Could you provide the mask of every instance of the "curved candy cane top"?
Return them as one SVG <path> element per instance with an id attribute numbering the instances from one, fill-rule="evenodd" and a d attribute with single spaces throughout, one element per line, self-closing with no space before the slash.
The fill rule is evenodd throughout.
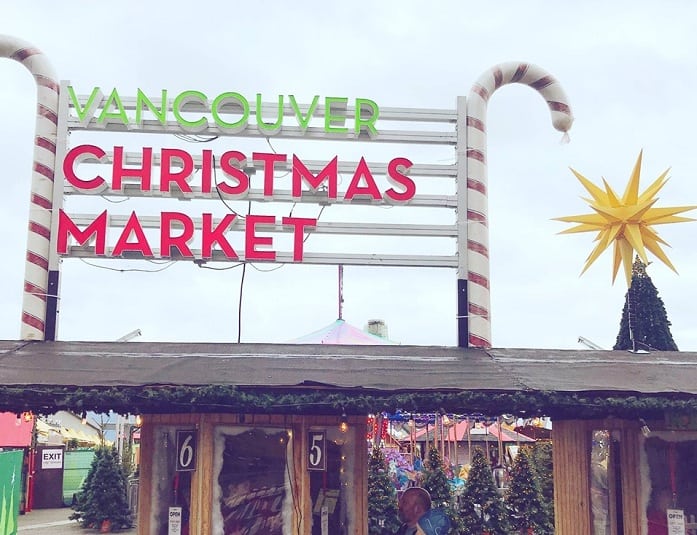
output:
<path id="1" fill-rule="evenodd" d="M 21 338 L 25 340 L 43 340 L 45 336 L 46 320 L 46 305 L 48 281 L 48 265 L 55 162 L 58 115 L 58 97 L 59 87 L 52 67 L 40 50 L 28 43 L 8 35 L 0 35 L 0 56 L 20 62 L 31 72 L 37 85 L 37 109 L 35 131 L 34 156 L 31 190 L 30 208 L 21 330 Z"/>
<path id="2" fill-rule="evenodd" d="M 541 94 L 549 106 L 552 122 L 556 129 L 566 133 L 571 127 L 573 119 L 566 95 L 558 81 L 547 72 L 534 64 L 511 62 L 498 65 L 483 74 L 473 86 L 467 100 L 467 205 L 468 235 L 467 244 L 468 340 L 470 346 L 491 347 L 488 229 L 486 138 L 486 111 L 489 98 L 499 88 L 507 84 L 518 83 L 530 86 Z"/>

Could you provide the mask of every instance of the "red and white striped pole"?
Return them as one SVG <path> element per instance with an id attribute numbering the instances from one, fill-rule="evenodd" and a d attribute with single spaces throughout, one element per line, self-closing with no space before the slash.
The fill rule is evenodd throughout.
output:
<path id="1" fill-rule="evenodd" d="M 566 133 L 572 125 L 573 117 L 564 91 L 556 79 L 540 67 L 525 63 L 511 62 L 498 65 L 483 74 L 474 84 L 466 101 L 466 164 L 467 168 L 466 215 L 467 255 L 459 254 L 458 279 L 459 346 L 491 347 L 488 216 L 486 142 L 486 115 L 488 100 L 497 89 L 507 84 L 518 83 L 530 86 L 541 94 L 550 108 L 553 126 L 558 130 Z"/>
<path id="2" fill-rule="evenodd" d="M 30 44 L 12 36 L 0 35 L 0 57 L 8 58 L 19 62 L 31 72 L 37 85 L 37 107 L 30 206 L 21 325 L 21 340 L 42 340 L 55 338 L 55 317 L 49 321 L 47 337 L 47 300 L 51 298 L 55 309 L 56 292 L 49 291 L 49 243 L 50 239 L 57 137 L 59 87 L 52 67 L 42 52 Z"/>

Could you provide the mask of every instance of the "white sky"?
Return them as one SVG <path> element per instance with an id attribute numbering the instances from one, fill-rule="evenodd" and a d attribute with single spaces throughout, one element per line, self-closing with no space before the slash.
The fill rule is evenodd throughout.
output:
<path id="1" fill-rule="evenodd" d="M 339 4 L 321 1 L 235 3 L 159 1 L 85 2 L 32 2 L 5 0 L 0 9 L 0 32 L 31 42 L 46 54 L 60 77 L 87 94 L 95 85 L 133 96 L 139 87 L 147 91 L 198 89 L 212 95 L 229 90 L 248 95 L 294 94 L 307 103 L 314 94 L 371 98 L 384 107 L 455 108 L 457 95 L 467 95 L 476 78 L 499 62 L 518 60 L 538 64 L 561 81 L 576 117 L 569 145 L 562 145 L 541 96 L 523 85 L 505 86 L 494 95 L 487 110 L 493 346 L 579 349 L 579 334 L 609 349 L 617 336 L 626 287 L 621 279 L 611 285 L 611 254 L 608 250 L 582 277 L 578 275 L 593 244 L 593 235 L 557 236 L 567 226 L 550 218 L 588 212 L 584 190 L 567 168 L 571 166 L 598 184 L 602 176 L 621 193 L 638 154 L 644 148 L 642 189 L 669 166 L 672 178 L 661 192 L 658 206 L 697 204 L 697 161 L 694 155 L 697 73 L 697 4 L 690 2 L 471 2 L 357 1 Z M 143 341 L 235 341 L 241 268 L 216 273 L 183 261 L 158 274 L 135 272 L 122 273 L 92 268 L 75 258 L 63 261 L 59 338 L 66 340 L 111 340 L 140 327 Z M 5 260 L 0 267 L 0 339 L 18 339 L 34 131 L 35 87 L 30 73 L 15 61 L 0 61 L 0 112 L 4 133 L 0 149 L 3 186 L 0 237 Z M 361 328 L 372 317 L 387 321 L 390 338 L 404 344 L 456 345 L 456 271 L 345 267 L 344 319 Z M 337 318 L 337 268 L 293 265 L 268 273 L 247 269 L 242 310 L 242 342 L 282 342 L 319 329 Z M 697 350 L 697 330 L 693 327 L 697 285 L 696 222 L 658 228 L 672 247 L 668 252 L 680 276 L 657 261 L 648 270 L 665 304 L 677 345 L 683 350 Z M 116 269 L 153 269 L 153 264 L 111 260 L 96 263 Z M 280 152 L 304 154 L 287 139 L 274 144 Z M 418 154 L 388 152 L 386 157 L 407 156 L 418 162 Z M 100 198 L 94 213 L 110 208 Z M 235 138 L 226 138 L 227 147 L 234 148 Z"/>

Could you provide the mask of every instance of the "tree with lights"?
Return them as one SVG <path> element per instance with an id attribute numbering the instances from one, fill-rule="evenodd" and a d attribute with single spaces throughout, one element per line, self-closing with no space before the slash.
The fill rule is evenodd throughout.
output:
<path id="1" fill-rule="evenodd" d="M 385 535 L 394 533 L 400 527 L 396 490 L 394 485 L 389 475 L 385 457 L 380 447 L 376 444 L 372 449 L 369 456 L 368 487 L 368 535 Z"/>
<path id="2" fill-rule="evenodd" d="M 435 447 L 431 446 L 429 449 L 426 462 L 424 466 L 424 479 L 421 486 L 427 490 L 431 497 L 431 502 L 434 507 L 448 507 L 452 501 L 452 494 L 446 473 L 444 469 L 442 459 L 439 450 Z"/>
<path id="3" fill-rule="evenodd" d="M 117 530 L 131 527 L 133 523 L 127 497 L 127 479 L 119 459 L 117 451 L 113 448 L 101 448 L 96 450 L 95 455 L 74 507 L 75 511 L 70 518 L 78 521 L 83 528 L 97 528 L 103 532 Z"/>
<path id="4" fill-rule="evenodd" d="M 554 524 L 554 496 L 552 442 L 548 440 L 539 440 L 533 444 L 529 451 L 530 455 L 529 461 L 534 474 L 539 484 L 543 502 L 543 506 L 547 515 L 548 522 L 553 528 Z"/>
<path id="5" fill-rule="evenodd" d="M 527 448 L 521 448 L 512 467 L 510 484 L 505 494 L 504 501 L 510 524 L 514 531 L 522 535 L 535 534 L 553 535 L 553 529 L 550 524 L 538 480 L 531 465 Z"/>
<path id="6" fill-rule="evenodd" d="M 428 491 L 431 498 L 432 507 L 437 508 L 441 508 L 452 521 L 452 531 L 459 534 L 459 516 L 456 511 L 451 487 L 447 476 L 445 472 L 441 455 L 437 447 L 430 446 L 424 468 L 424 479 L 422 485 L 423 488 Z"/>
<path id="7" fill-rule="evenodd" d="M 694 219 L 678 215 L 697 208 L 692 206 L 656 207 L 658 193 L 668 181 L 668 168 L 642 192 L 639 187 L 643 152 L 640 152 L 624 192 L 621 196 L 603 179 L 603 187 L 593 184 L 589 179 L 572 169 L 574 174 L 590 195 L 589 201 L 593 213 L 555 218 L 560 221 L 577 224 L 561 233 L 573 233 L 596 232 L 595 248 L 588 257 L 582 273 L 609 247 L 613 245 L 613 283 L 622 264 L 628 288 L 620 329 L 614 349 L 677 350 L 671 334 L 663 303 L 645 270 L 648 264 L 647 251 L 651 253 L 673 271 L 677 272 L 662 247 L 668 243 L 660 237 L 654 226 L 693 221 Z"/>
<path id="8" fill-rule="evenodd" d="M 674 351 L 678 350 L 670 331 L 670 324 L 662 299 L 658 296 L 658 292 L 646 270 L 647 265 L 636 256 L 632 269 L 631 283 L 626 295 L 619 331 L 613 350 L 653 350 Z"/>
<path id="9" fill-rule="evenodd" d="M 475 448 L 470 469 L 463 493 L 460 500 L 460 514 L 464 529 L 461 533 L 472 535 L 486 534 L 493 535 L 508 535 L 508 524 L 502 499 L 496 487 L 493 476 L 492 469 L 481 448 Z"/>

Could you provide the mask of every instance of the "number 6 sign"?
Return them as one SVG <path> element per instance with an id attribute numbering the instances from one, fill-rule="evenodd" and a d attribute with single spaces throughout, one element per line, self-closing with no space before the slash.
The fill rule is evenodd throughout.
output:
<path id="1" fill-rule="evenodd" d="M 308 434 L 308 470 L 321 471 L 326 471 L 326 431 L 310 431 Z"/>
<path id="2" fill-rule="evenodd" d="M 176 471 L 195 471 L 196 467 L 197 443 L 196 430 L 178 430 L 176 433 L 176 450 L 177 454 L 176 465 Z"/>

